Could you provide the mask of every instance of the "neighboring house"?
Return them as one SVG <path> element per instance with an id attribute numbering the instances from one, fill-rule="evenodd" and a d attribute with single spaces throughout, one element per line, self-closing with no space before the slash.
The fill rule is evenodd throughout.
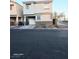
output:
<path id="1" fill-rule="evenodd" d="M 23 6 L 24 6 L 23 10 L 24 20 L 24 24 L 27 25 L 36 25 L 38 27 L 52 27 L 52 0 L 48 0 L 46 1 L 27 1 L 23 2 Z"/>
<path id="2" fill-rule="evenodd" d="M 19 22 L 21 22 L 23 18 L 23 7 L 14 0 L 10 0 L 10 25 L 13 26 L 18 26 Z"/>
<path id="3" fill-rule="evenodd" d="M 64 13 L 54 12 L 53 17 L 53 23 L 56 27 L 60 24 L 61 24 L 63 20 L 66 20 Z"/>

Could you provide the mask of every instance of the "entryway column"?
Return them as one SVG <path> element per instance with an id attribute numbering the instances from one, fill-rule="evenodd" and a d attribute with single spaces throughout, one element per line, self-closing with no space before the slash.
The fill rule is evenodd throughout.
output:
<path id="1" fill-rule="evenodd" d="M 24 16 L 24 25 L 26 25 L 26 16 Z"/>
<path id="2" fill-rule="evenodd" d="M 35 16 L 35 21 L 37 21 L 37 16 Z"/>
<path id="3" fill-rule="evenodd" d="M 18 26 L 18 16 L 16 16 L 16 26 Z"/>

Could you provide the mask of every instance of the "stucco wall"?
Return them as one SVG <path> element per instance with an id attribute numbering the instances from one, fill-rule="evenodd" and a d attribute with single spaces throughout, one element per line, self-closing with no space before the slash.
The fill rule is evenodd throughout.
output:
<path id="1" fill-rule="evenodd" d="M 22 17 L 23 13 L 23 7 L 17 3 L 15 2 L 11 2 L 9 3 L 14 5 L 12 8 L 12 10 L 10 10 L 10 15 L 16 15 L 20 17 Z"/>
<path id="2" fill-rule="evenodd" d="M 51 14 L 49 13 L 46 13 L 42 14 L 36 14 L 36 16 L 40 16 L 40 19 L 35 20 L 38 22 L 39 21 L 52 21 Z"/>
<path id="3" fill-rule="evenodd" d="M 51 18 L 50 14 L 45 14 L 47 15 L 44 14 L 42 15 L 41 16 L 41 21 L 52 21 Z"/>
<path id="4" fill-rule="evenodd" d="M 17 13 L 16 8 L 16 4 L 14 2 L 10 2 L 10 5 L 14 5 L 12 6 L 12 10 L 10 10 L 10 15 L 16 15 Z"/>
<path id="5" fill-rule="evenodd" d="M 16 7 L 17 11 L 17 15 L 20 17 L 24 16 L 23 15 L 23 7 L 18 4 L 16 4 L 17 9 Z"/>
<path id="6" fill-rule="evenodd" d="M 31 4 L 29 8 L 30 9 L 26 9 L 26 4 L 22 5 L 24 6 L 23 12 L 24 11 L 23 13 L 25 14 L 29 14 L 40 13 L 50 12 L 51 14 L 52 10 L 52 6 L 51 8 L 52 4 L 50 3 L 46 3 L 48 4 L 43 3 L 40 3 L 36 4 Z"/>

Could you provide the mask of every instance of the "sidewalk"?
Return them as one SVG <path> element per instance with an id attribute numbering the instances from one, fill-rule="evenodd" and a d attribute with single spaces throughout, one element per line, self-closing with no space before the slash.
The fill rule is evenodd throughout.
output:
<path id="1" fill-rule="evenodd" d="M 26 26 L 22 26 L 17 29 L 34 29 L 35 27 L 35 25 L 24 25 Z"/>
<path id="2" fill-rule="evenodd" d="M 12 26 L 9 28 L 14 29 L 34 29 L 35 27 L 35 25 L 25 25 L 23 26 Z"/>

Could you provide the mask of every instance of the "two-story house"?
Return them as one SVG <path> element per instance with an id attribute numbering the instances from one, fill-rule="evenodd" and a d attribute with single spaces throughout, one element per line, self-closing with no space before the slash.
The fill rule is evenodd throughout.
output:
<path id="1" fill-rule="evenodd" d="M 13 26 L 18 26 L 18 24 L 21 20 L 22 22 L 23 16 L 23 7 L 19 4 L 15 1 L 17 0 L 10 0 L 10 25 Z"/>
<path id="2" fill-rule="evenodd" d="M 27 25 L 36 25 L 38 27 L 43 27 L 41 26 L 46 27 L 51 27 L 52 25 L 52 0 L 43 0 L 45 1 L 41 0 L 43 1 L 27 1 L 23 2 L 23 6 L 24 6 L 23 10 L 24 20 L 24 24 Z"/>

